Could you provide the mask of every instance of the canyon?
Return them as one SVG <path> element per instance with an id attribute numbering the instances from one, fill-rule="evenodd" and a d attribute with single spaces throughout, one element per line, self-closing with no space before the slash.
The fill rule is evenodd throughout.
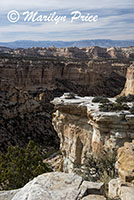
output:
<path id="1" fill-rule="evenodd" d="M 116 105 L 118 97 L 122 97 L 134 94 L 133 84 L 134 80 L 134 47 L 122 48 L 105 48 L 95 47 L 79 48 L 73 47 L 60 49 L 54 47 L 48 48 L 12 49 L 0 47 L 0 99 L 0 152 L 6 152 L 9 146 L 16 146 L 14 145 L 25 146 L 31 138 L 40 148 L 43 153 L 51 153 L 53 158 L 52 152 L 60 150 L 60 154 L 58 158 L 58 164 L 57 171 L 39 176 L 17 191 L 0 192 L 0 199 L 5 200 L 15 200 L 19 198 L 23 200 L 42 199 L 54 199 L 57 193 L 61 199 L 73 200 L 74 199 L 101 199 L 105 200 L 106 196 L 102 190 L 104 183 L 95 183 L 83 180 L 80 176 L 75 174 L 79 168 L 83 167 L 92 153 L 97 159 L 102 155 L 104 151 L 112 153 L 118 149 L 117 153 L 118 163 L 117 165 L 119 178 L 109 181 L 109 197 L 114 199 L 118 196 L 121 200 L 125 200 L 125 195 L 124 191 L 131 190 L 128 194 L 131 200 L 134 198 L 130 194 L 134 192 L 133 183 L 134 178 L 133 171 L 134 167 L 132 162 L 133 158 L 134 120 L 133 101 L 120 103 L 126 106 L 122 109 L 108 111 L 100 110 L 104 105 Z M 94 101 L 95 96 L 101 96 L 103 103 Z"/>
<path id="2" fill-rule="evenodd" d="M 59 139 L 52 125 L 52 114 L 54 110 L 54 106 L 50 102 L 56 97 L 60 97 L 66 92 L 73 92 L 81 96 L 91 96 L 102 95 L 110 97 L 113 97 L 119 94 L 123 89 L 125 84 L 127 68 L 133 63 L 133 55 L 134 49 L 133 47 L 125 48 L 109 48 L 91 47 L 80 49 L 75 47 L 65 48 L 40 48 L 18 49 L 11 49 L 4 47 L 0 47 L 0 71 L 1 89 L 0 93 L 1 97 L 1 109 L 7 111 L 7 118 L 3 117 L 3 111 L 2 111 L 0 135 L 2 136 L 1 140 L 1 151 L 7 151 L 8 143 L 12 145 L 24 145 L 25 141 L 32 139 L 37 142 L 39 146 L 43 149 L 47 147 L 47 144 L 51 144 L 55 148 L 59 149 Z M 28 102 L 34 101 L 41 109 L 30 112 L 24 107 L 26 106 L 24 101 L 18 102 L 19 94 L 23 95 L 26 91 L 27 95 Z M 43 146 L 43 142 L 47 136 L 43 137 L 45 132 L 51 140 L 46 139 L 46 147 Z M 25 113 L 16 111 L 21 107 Z M 30 121 L 36 122 L 33 129 Z M 6 82 L 8 86 L 4 88 L 3 83 Z M 13 114 L 10 110 L 9 107 L 14 108 Z M 13 96 L 14 100 L 12 103 L 11 96 Z M 39 136 L 38 141 L 36 138 L 37 134 Z M 9 109 L 5 109 L 6 106 Z"/>

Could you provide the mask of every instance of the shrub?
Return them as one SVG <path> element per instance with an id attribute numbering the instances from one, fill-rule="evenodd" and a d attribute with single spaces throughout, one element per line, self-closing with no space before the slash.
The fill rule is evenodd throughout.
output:
<path id="1" fill-rule="evenodd" d="M 26 149 L 16 146 L 14 147 L 9 147 L 8 150 L 7 154 L 3 155 L 2 153 L 0 156 L 0 186 L 2 190 L 5 190 L 16 189 L 24 186 L 27 182 L 40 174 L 51 171 L 51 169 L 44 163 L 43 162 L 43 157 L 38 148 L 34 143 L 33 141 L 30 141 L 27 146 Z"/>
<path id="2" fill-rule="evenodd" d="M 116 102 L 119 103 L 127 102 L 127 97 L 125 96 L 119 96 L 121 97 L 117 97 Z"/>
<path id="3" fill-rule="evenodd" d="M 112 179 L 116 177 L 117 177 L 117 171 L 115 167 L 116 160 L 117 154 L 117 152 L 116 151 L 112 152 L 106 152 L 99 156 L 100 157 L 96 157 L 92 154 L 85 160 L 87 160 L 86 163 L 84 170 L 83 169 L 80 175 L 86 180 L 89 181 L 93 181 L 93 182 L 97 181 L 101 181 L 105 183 L 107 183 Z"/>
<path id="4" fill-rule="evenodd" d="M 130 102 L 134 102 L 134 95 L 129 94 L 127 97 L 127 101 Z"/>
<path id="5" fill-rule="evenodd" d="M 109 103 L 110 101 L 106 98 L 102 96 L 96 96 L 98 97 L 94 97 L 92 101 L 94 103 Z"/>
<path id="6" fill-rule="evenodd" d="M 119 103 L 130 102 L 134 102 L 134 95 L 129 94 L 128 96 L 121 96 L 116 99 L 116 102 Z"/>
<path id="7" fill-rule="evenodd" d="M 129 110 L 130 109 L 128 105 L 127 104 L 117 103 L 108 103 L 110 104 L 106 103 L 101 104 L 99 106 L 99 110 L 103 112 L 111 112 L 125 110 Z"/>

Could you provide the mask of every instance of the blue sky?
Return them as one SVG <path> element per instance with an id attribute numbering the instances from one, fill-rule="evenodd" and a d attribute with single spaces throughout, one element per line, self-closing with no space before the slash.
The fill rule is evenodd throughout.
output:
<path id="1" fill-rule="evenodd" d="M 65 41 L 95 39 L 106 39 L 125 40 L 129 40 L 134 39 L 134 0 L 78 0 L 35 0 L 25 0 L 21 1 L 15 0 L 0 0 L 0 42 L 5 42 L 19 40 L 63 40 Z M 43 22 L 39 23 L 25 22 L 23 21 L 24 17 L 22 13 L 27 10 L 37 12 L 43 15 L 48 15 L 55 11 L 59 15 L 66 15 L 67 17 L 66 22 L 61 22 L 57 24 L 57 25 L 51 22 Z M 78 20 L 72 23 L 70 21 L 70 15 L 72 11 L 80 11 L 83 15 L 87 15 L 88 13 L 92 15 L 98 15 L 98 21 L 89 23 L 90 22 L 82 22 Z M 16 23 L 12 23 L 8 21 L 7 16 L 8 12 L 12 10 L 17 10 L 20 14 L 20 20 Z"/>

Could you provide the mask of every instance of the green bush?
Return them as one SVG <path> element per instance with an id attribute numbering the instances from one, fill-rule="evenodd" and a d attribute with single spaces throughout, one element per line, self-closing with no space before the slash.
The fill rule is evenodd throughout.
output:
<path id="1" fill-rule="evenodd" d="M 124 110 L 129 110 L 130 109 L 128 105 L 127 104 L 117 103 L 104 103 L 99 105 L 99 110 L 103 112 L 112 112 Z"/>
<path id="2" fill-rule="evenodd" d="M 110 101 L 106 98 L 102 96 L 97 96 L 93 98 L 92 102 L 95 103 L 109 103 Z"/>
<path id="3" fill-rule="evenodd" d="M 22 187 L 29 181 L 40 174 L 51 171 L 51 169 L 44 163 L 43 162 L 43 157 L 38 148 L 34 143 L 33 141 L 30 141 L 25 149 L 17 146 L 8 148 L 8 152 L 5 155 L 1 154 L 0 157 L 0 187 L 2 190 L 6 190 L 15 189 Z"/>
<path id="4" fill-rule="evenodd" d="M 123 96 L 117 97 L 116 102 L 119 103 L 130 102 L 134 102 L 134 95 L 129 94 L 128 96 Z"/>
<path id="5" fill-rule="evenodd" d="M 129 94 L 127 97 L 127 101 L 130 102 L 134 102 L 134 95 Z"/>
<path id="6" fill-rule="evenodd" d="M 86 166 L 83 171 L 82 171 L 80 175 L 86 180 L 89 181 L 93 181 L 93 182 L 97 181 L 101 181 L 102 182 L 107 183 L 112 179 L 116 177 L 117 177 L 117 171 L 115 167 L 115 165 L 117 158 L 117 154 L 116 150 L 113 152 L 108 152 L 102 153 L 99 157 L 95 157 L 92 153 L 86 160 Z"/>
<path id="7" fill-rule="evenodd" d="M 121 97 L 117 97 L 116 102 L 119 103 L 127 102 L 127 97 L 125 96 L 119 96 Z"/>

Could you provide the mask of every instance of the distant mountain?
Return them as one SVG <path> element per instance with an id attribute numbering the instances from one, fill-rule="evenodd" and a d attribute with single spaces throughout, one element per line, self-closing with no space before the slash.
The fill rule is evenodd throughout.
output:
<path id="1" fill-rule="evenodd" d="M 116 47 L 125 47 L 134 46 L 134 40 L 113 40 L 99 39 L 97 40 L 89 40 L 71 41 L 68 42 L 64 41 L 38 41 L 26 40 L 22 40 L 11 42 L 0 42 L 0 46 L 2 46 L 10 48 L 23 48 L 40 47 L 48 47 L 55 46 L 56 48 L 69 47 L 73 47 L 75 46 L 80 48 L 83 47 L 95 46 L 106 47 L 106 48 L 109 47 L 113 46 Z"/>

